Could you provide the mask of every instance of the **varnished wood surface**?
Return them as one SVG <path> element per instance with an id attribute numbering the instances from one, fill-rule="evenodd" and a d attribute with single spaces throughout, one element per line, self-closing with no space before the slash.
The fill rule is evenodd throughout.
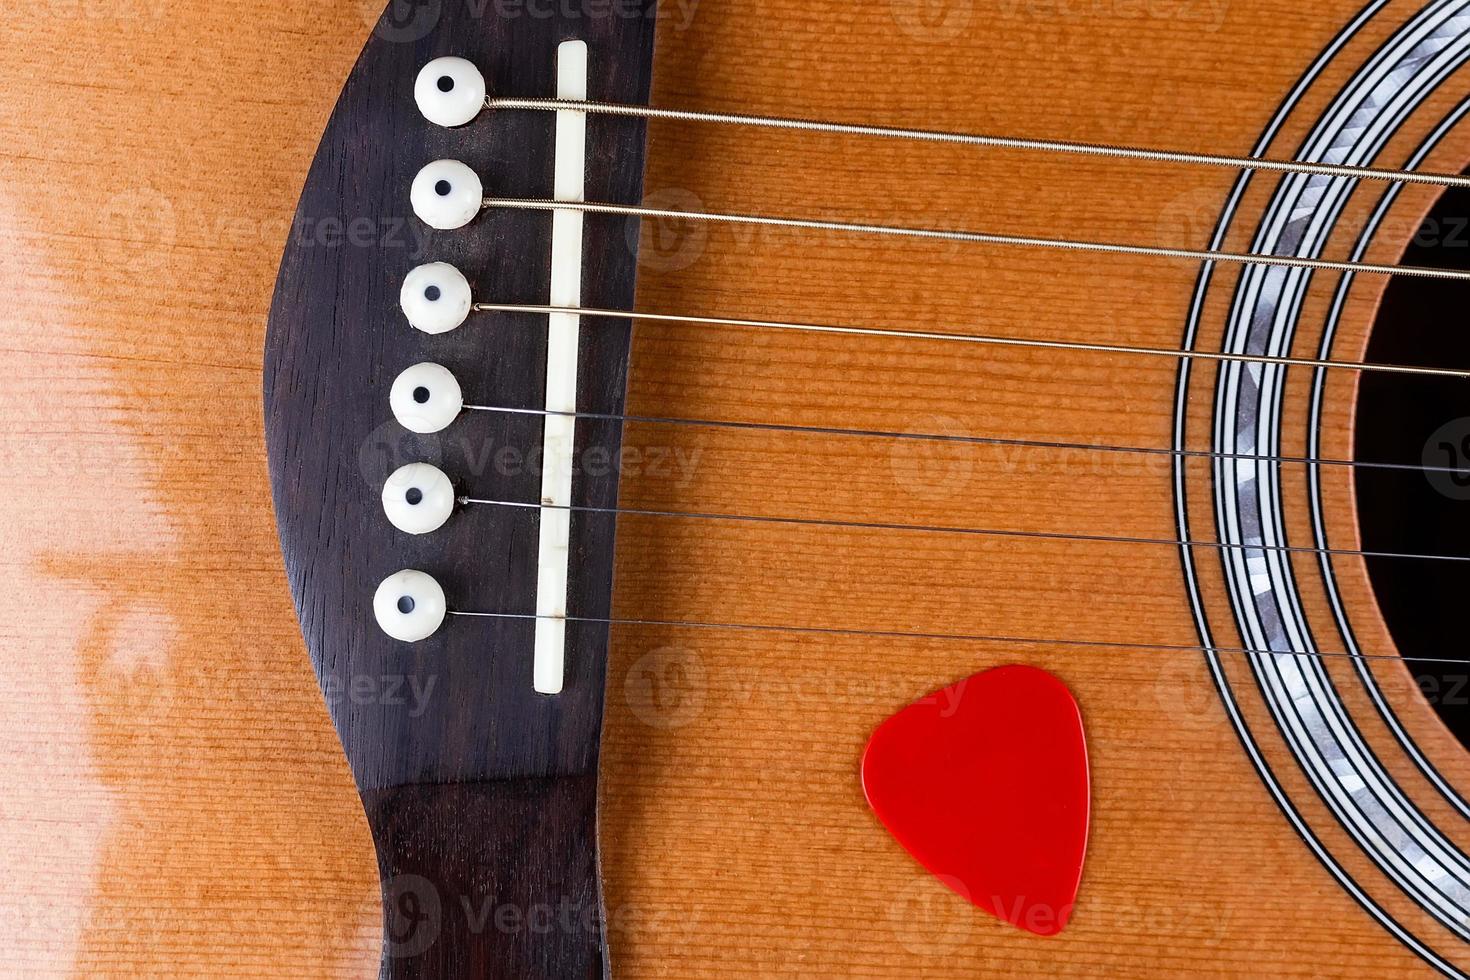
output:
<path id="1" fill-rule="evenodd" d="M 365 4 L 157 3 L 28 5 L 0 29 L 0 262 L 4 481 L 3 717 L 11 751 L 0 814 L 8 881 L 0 927 L 16 975 L 368 977 L 378 966 L 379 908 L 372 839 L 293 618 L 269 504 L 259 390 L 265 311 L 298 194 L 319 135 L 376 13 Z M 613 962 L 620 976 L 972 976 L 1220 973 L 1383 976 L 1426 972 L 1326 875 L 1266 796 L 1196 658 L 1130 650 L 615 627 L 604 758 L 602 835 Z M 1358 4 L 1251 0 L 1168 5 L 953 4 L 938 12 L 904 4 L 769 2 L 675 7 L 659 31 L 656 103 L 1246 153 L 1285 93 Z M 629 517 L 619 524 L 616 615 L 1187 644 L 1197 640 L 1170 547 L 746 526 Z M 919 871 L 863 808 L 855 767 L 866 734 L 899 706 L 973 671 L 1015 661 L 1053 669 L 1080 697 L 1093 754 L 1095 827 L 1076 916 L 1059 939 L 1030 938 L 977 914 Z M 629 408 L 638 413 L 1139 445 L 1167 444 L 1176 379 L 1172 363 L 642 325 L 635 330 Z M 1189 264 L 665 225 L 645 229 L 639 303 L 649 310 L 806 319 L 1176 346 L 1197 270 Z M 650 199 L 672 205 L 1199 245 L 1216 220 L 1233 173 L 658 124 L 650 128 Z M 627 506 L 1173 538 L 1167 462 L 1118 454 L 687 430 L 633 424 L 622 488 Z M 1417 740 L 1459 787 L 1470 787 L 1465 759 L 1391 664 L 1376 669 Z M 1426 814 L 1463 846 L 1470 834 L 1379 728 L 1368 737 Z M 1275 743 L 1272 761 L 1354 876 L 1373 875 Z M 1347 564 L 1338 568 L 1365 647 L 1392 648 L 1373 622 L 1371 589 Z M 1344 378 L 1329 391 L 1329 454 L 1349 454 L 1352 385 Z M 1355 287 L 1340 351 L 1361 351 L 1377 298 L 1368 282 Z M 1328 484 L 1333 541 L 1352 546 L 1351 481 Z M 415 698 L 389 678 L 367 678 L 339 698 Z M 1373 894 L 1416 931 L 1436 928 L 1390 888 Z M 1459 133 L 1431 161 L 1453 171 L 1470 159 L 1470 140 Z M 1396 228 L 1411 228 L 1433 195 L 1417 191 L 1395 206 Z M 1365 53 L 1418 6 L 1409 3 L 1355 43 Z M 1360 718 L 1372 712 L 1346 670 L 1335 673 Z M 1274 147 L 1289 155 L 1306 123 L 1298 119 Z M 1255 731 L 1272 731 L 1258 702 L 1247 706 Z M 1368 257 L 1393 262 L 1406 233 Z"/>
<path id="2" fill-rule="evenodd" d="M 263 369 L 267 452 L 285 566 L 309 653 L 325 693 L 365 678 L 395 677 L 426 694 L 419 711 L 382 698 L 327 704 L 365 804 L 385 885 L 385 977 L 604 977 L 606 965 L 596 815 L 609 643 L 618 470 L 588 462 L 620 459 L 632 323 L 606 320 L 582 336 L 576 358 L 576 407 L 602 418 L 577 420 L 569 504 L 579 508 L 569 521 L 562 673 L 555 698 L 537 693 L 532 682 L 537 623 L 529 619 L 459 618 L 418 644 L 403 644 L 375 627 L 371 598 L 379 584 L 405 567 L 433 576 L 457 610 L 524 612 L 538 608 L 540 515 L 528 508 L 466 507 L 435 533 L 408 537 L 383 517 L 383 482 L 404 463 L 433 460 L 463 498 L 531 502 L 546 493 L 539 469 L 524 465 L 505 473 L 506 452 L 544 467 L 546 419 L 470 412 L 440 433 L 408 434 L 386 410 L 399 372 L 427 360 L 446 367 L 474 400 L 514 406 L 544 406 L 549 374 L 546 330 L 523 317 L 485 316 L 443 336 L 408 329 L 398 298 L 405 275 L 429 258 L 450 263 L 471 281 L 472 296 L 529 302 L 543 300 L 551 271 L 553 230 L 544 213 L 488 213 L 465 229 L 426 230 L 421 254 L 381 247 L 322 248 L 300 233 L 327 227 L 421 225 L 406 200 L 417 171 L 432 160 L 452 158 L 487 176 L 493 193 L 543 197 L 551 192 L 554 120 L 547 114 L 500 115 L 456 130 L 430 124 L 400 84 L 435 58 L 454 55 L 486 67 L 490 91 L 554 91 L 560 44 L 576 38 L 589 52 L 587 96 L 597 101 L 648 104 L 656 23 L 651 1 L 621 17 L 481 17 L 464 5 L 440 10 L 432 32 L 414 40 L 391 12 L 375 28 L 333 111 L 302 192 L 271 306 Z M 647 135 L 641 120 L 589 119 L 585 195 L 592 200 L 641 200 Z M 581 301 L 599 310 L 634 308 L 637 256 L 625 229 L 603 221 L 582 229 Z M 502 906 L 519 909 L 516 929 L 499 916 Z M 467 913 L 493 898 L 496 909 Z"/>

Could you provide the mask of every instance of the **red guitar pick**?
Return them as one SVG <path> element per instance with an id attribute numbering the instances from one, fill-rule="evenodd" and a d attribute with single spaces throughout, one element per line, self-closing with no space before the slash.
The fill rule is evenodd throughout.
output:
<path id="1" fill-rule="evenodd" d="M 1009 666 L 975 675 L 906 708 L 879 727 L 866 748 L 862 765 L 863 785 L 870 806 L 894 837 L 926 868 L 968 901 L 1004 920 L 1038 935 L 1054 935 L 1067 925 L 1079 886 L 1089 830 L 1090 782 L 1086 744 L 1079 707 L 1066 685 L 1047 672 L 1024 666 Z"/>

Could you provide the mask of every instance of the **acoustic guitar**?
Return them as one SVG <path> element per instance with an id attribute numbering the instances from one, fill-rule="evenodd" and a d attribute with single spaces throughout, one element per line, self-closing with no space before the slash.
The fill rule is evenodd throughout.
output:
<path id="1" fill-rule="evenodd" d="M 22 5 L 0 26 L 6 474 L 5 803 L 7 971 L 19 976 L 431 977 L 1463 976 L 1470 972 L 1470 660 L 1462 615 L 1470 579 L 1470 122 L 1470 0 L 760 0 L 348 0 L 332 4 L 122 0 Z"/>

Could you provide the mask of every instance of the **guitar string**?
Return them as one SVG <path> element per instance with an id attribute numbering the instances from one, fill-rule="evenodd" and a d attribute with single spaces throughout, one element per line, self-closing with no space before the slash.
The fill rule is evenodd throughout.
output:
<path id="1" fill-rule="evenodd" d="M 784 118 L 696 112 L 560 100 L 489 99 L 489 108 L 570 109 L 610 114 L 721 123 L 1111 157 L 1457 187 L 1470 187 L 1470 179 L 1456 175 L 1157 150 L 1106 145 L 865 126 Z M 1333 261 L 1261 254 L 1148 246 L 755 215 L 726 214 L 610 204 L 486 198 L 484 206 L 537 210 L 567 210 L 651 218 L 679 219 L 1016 246 L 1274 266 L 1286 268 L 1470 281 L 1470 273 L 1449 270 Z M 666 620 L 566 617 L 567 622 L 784 632 L 1019 643 L 1284 656 L 1403 661 L 1401 656 L 1360 653 L 1256 650 L 1237 648 L 951 634 Z M 1237 357 L 1178 351 L 1173 356 L 1332 368 L 1348 364 L 1301 359 Z M 1160 349 L 1120 349 L 1107 345 L 1069 345 L 1051 341 L 1031 346 L 1160 355 L 1171 353 Z M 1466 371 L 1357 364 L 1356 369 L 1466 377 Z M 647 512 L 670 517 L 833 524 L 840 522 L 689 514 L 678 512 Z M 451 615 L 526 620 L 549 618 L 531 614 L 450 611 Z M 1243 547 L 1216 542 L 1172 542 L 1150 539 L 1136 542 L 1183 546 Z M 885 333 L 914 337 L 916 332 L 868 331 L 860 327 L 822 330 L 835 333 Z M 777 327 L 776 323 L 707 318 L 730 326 Z M 1025 345 L 1019 338 L 974 338 L 971 342 Z M 1470 659 L 1414 658 L 1419 662 L 1470 665 Z M 909 525 L 892 525 L 894 530 L 953 530 Z M 818 330 L 827 325 L 791 324 L 786 329 Z M 500 505 L 540 509 L 542 505 L 483 501 Z M 1281 550 L 1352 553 L 1325 549 L 1273 548 Z M 1383 555 L 1387 557 L 1464 558 L 1451 556 Z M 627 318 L 627 312 L 605 311 L 601 315 Z M 921 339 L 956 339 L 938 333 Z M 1029 536 L 1056 536 L 1025 532 L 1004 532 Z M 690 318 L 666 317 L 684 322 L 705 322 Z M 967 533 L 996 533 L 972 528 Z"/>
<path id="2" fill-rule="evenodd" d="M 908 330 L 787 321 L 632 311 L 540 304 L 474 303 L 471 311 L 483 313 L 569 314 L 600 319 L 635 319 L 653 322 L 829 334 L 1069 351 L 1289 367 L 1333 369 L 1465 379 L 1470 377 L 1470 369 L 1359 362 L 1138 346 Z"/>
<path id="3" fill-rule="evenodd" d="M 1188 542 L 1177 540 L 1012 531 L 976 528 L 955 528 L 931 525 L 909 525 L 872 522 L 846 522 L 827 519 L 786 518 L 697 513 L 626 508 L 601 508 L 581 507 L 547 508 L 540 504 L 460 498 L 461 504 L 488 505 L 525 509 L 562 509 L 585 512 L 744 522 L 904 531 L 915 531 L 1124 543 L 1271 551 L 1349 556 L 1459 561 L 1470 560 L 1467 556 L 1430 555 L 1279 546 L 1230 545 L 1220 542 Z M 958 636 L 950 634 L 922 634 L 840 628 L 770 626 L 682 621 L 591 619 L 571 617 L 569 621 L 586 621 L 612 624 L 681 626 L 699 628 L 754 629 L 878 636 L 902 636 L 1028 642 L 1004 637 Z M 680 420 L 652 417 L 601 415 L 597 413 L 567 413 L 467 405 L 468 410 L 537 415 L 564 415 L 637 421 L 721 425 L 729 427 L 813 431 L 810 427 L 782 426 L 766 423 L 722 423 L 711 420 Z M 1198 653 L 1212 648 L 1219 652 L 1266 655 L 1335 656 L 1352 659 L 1403 660 L 1395 655 L 1250 650 L 1245 648 L 1182 647 Z M 506 614 L 453 611 L 455 615 L 526 619 L 544 618 L 529 614 Z M 836 434 L 887 434 L 912 437 L 916 434 L 839 430 L 829 430 Z M 1420 661 L 1470 665 L 1470 661 L 1435 658 L 1414 658 Z M 1329 461 L 1302 459 L 1304 463 L 1323 462 L 1360 466 L 1374 465 L 1347 461 Z M 1034 640 L 1029 642 L 1062 643 L 1098 645 L 1089 641 Z M 513 312 L 549 312 L 548 308 L 530 307 L 507 310 Z M 982 437 L 941 437 L 955 440 L 993 442 Z M 629 314 L 619 311 L 600 311 L 607 317 L 626 318 Z M 1139 644 L 1108 644 L 1101 645 L 1135 649 Z M 1397 464 L 1380 464 L 1387 468 L 1415 469 Z M 1151 450 L 1172 455 L 1186 451 Z M 1208 456 L 1238 454 L 1197 453 Z M 1317 366 L 1329 366 L 1334 362 L 1321 362 Z M 1124 451 L 1149 451 L 1118 447 Z M 1455 376 L 1463 376 L 1463 372 L 1450 372 Z M 1075 448 L 1099 448 L 1082 445 Z M 1418 467 L 1426 471 L 1438 468 Z M 1278 461 L 1290 460 L 1279 456 Z"/>
<path id="4" fill-rule="evenodd" d="M 1298 456 L 1252 454 L 1133 446 L 1103 443 L 1086 443 L 908 431 L 803 425 L 799 424 L 589 412 L 571 412 L 504 406 L 465 404 L 463 410 L 498 414 L 543 417 L 550 416 L 656 425 L 694 427 L 864 438 L 872 438 L 1009 447 L 1199 459 L 1327 466 L 1470 477 L 1470 468 Z"/>
<path id="5" fill-rule="evenodd" d="M 1470 282 L 1470 271 L 1317 259 L 1248 252 L 1166 247 L 1072 239 L 1060 239 L 981 232 L 748 214 L 657 208 L 649 206 L 533 198 L 485 198 L 481 201 L 484 208 L 514 210 L 565 211 L 645 218 L 660 218 L 858 234 L 1091 253 L 1101 253 L 1181 260 L 1284 267 L 1296 269 L 1355 273 Z"/>
<path id="6" fill-rule="evenodd" d="M 531 503 L 461 496 L 456 500 L 464 506 L 490 506 L 509 509 L 666 518 L 700 521 L 865 530 L 906 532 L 1113 544 L 1194 547 L 1226 551 L 1244 551 L 1338 557 L 1356 557 L 1454 562 L 1470 562 L 1470 555 L 1395 552 L 1257 544 L 1237 544 L 1213 541 L 1197 541 L 1139 536 L 1091 534 L 1078 532 L 1043 531 L 847 520 L 840 519 L 677 511 L 655 509 Z"/>
<path id="7" fill-rule="evenodd" d="M 574 111 L 604 115 L 739 126 L 1028 151 L 1251 170 L 1464 188 L 1470 186 L 1470 177 L 1446 173 L 1353 166 L 1337 164 L 1123 146 L 1114 144 L 1014 137 L 899 127 L 843 123 L 800 118 L 662 108 L 607 102 L 537 98 L 490 97 L 485 103 L 489 110 Z"/>
<path id="8" fill-rule="evenodd" d="M 605 320 L 641 319 L 646 321 L 822 333 L 1067 350 L 1124 355 L 1161 356 L 1179 359 L 1352 370 L 1463 379 L 1470 376 L 1470 370 L 1216 352 L 900 330 L 737 318 L 665 314 L 539 304 L 505 304 L 475 303 L 471 310 L 482 313 L 571 314 Z M 823 427 L 591 413 L 560 413 L 495 406 L 465 405 L 470 410 L 536 414 L 734 428 L 760 428 L 783 431 L 978 442 L 989 444 L 1189 456 L 1257 461 L 1310 464 L 1467 475 L 1470 471 L 1462 468 L 1270 455 L 1225 453 L 1029 440 L 1009 440 L 991 437 L 950 437 L 879 430 L 863 430 Z"/>
<path id="9" fill-rule="evenodd" d="M 1198 542 L 1178 540 L 972 528 L 745 515 L 714 514 L 630 508 L 600 508 L 577 506 L 552 506 L 462 497 L 461 504 L 540 510 L 557 509 L 579 512 L 738 522 L 981 535 L 1189 547 L 1203 547 L 1221 550 L 1251 550 L 1347 556 L 1458 561 L 1470 561 L 1470 556 L 1431 555 L 1264 545 L 1234 545 L 1221 542 Z M 1013 640 L 1017 638 L 923 634 L 841 628 L 770 626 L 682 621 L 591 619 L 569 617 L 568 621 L 588 621 L 612 624 L 681 626 L 694 628 L 757 629 L 889 637 L 898 636 L 967 639 Z M 479 311 L 538 313 L 567 312 L 608 319 L 647 318 L 626 311 L 586 310 L 580 308 L 514 304 L 476 304 Z M 1184 647 L 1200 653 L 1208 649 L 1258 655 L 1337 656 L 1352 659 L 1403 660 L 1396 655 L 1251 650 L 1203 647 Z M 1315 367 L 1355 367 L 1371 370 L 1376 367 L 1418 374 L 1416 369 L 1395 365 L 1353 365 L 1348 363 L 1299 359 L 1263 358 L 1266 363 L 1283 362 Z M 576 417 L 598 417 L 598 413 L 560 413 L 543 410 L 500 409 L 490 406 L 466 405 L 468 410 L 538 415 L 568 415 Z M 778 327 L 783 324 L 766 321 L 728 321 L 724 318 L 664 317 L 671 321 Z M 1103 351 L 1113 353 L 1166 354 L 1182 357 L 1194 352 L 1102 347 Z M 454 615 L 525 619 L 547 618 L 529 614 L 505 614 L 453 611 Z M 740 427 L 807 429 L 758 423 L 711 423 Z M 897 332 L 856 328 L 835 328 L 835 332 L 856 332 L 864 334 L 889 334 Z M 1414 658 L 1419 661 L 1470 665 L 1470 661 L 1438 658 Z M 1464 371 L 1430 370 L 1434 373 L 1455 377 L 1467 376 Z M 922 339 L 954 339 L 954 334 L 919 335 Z M 1044 642 L 1096 645 L 1089 641 L 1036 640 Z M 792 329 L 824 329 L 823 325 L 793 324 Z M 603 415 L 606 419 L 637 420 L 641 417 Z M 680 420 L 645 417 L 647 421 L 676 423 Z M 1139 644 L 1108 644 L 1103 645 L 1135 649 Z M 833 430 L 839 433 L 868 434 L 858 430 Z M 1349 465 L 1365 466 L 1370 464 L 1335 461 Z M 697 425 L 703 420 L 681 420 Z M 1155 450 L 1172 454 L 1183 451 Z M 1307 463 L 1324 461 L 1303 459 Z"/>
<path id="10" fill-rule="evenodd" d="M 530 621 L 549 619 L 597 625 L 672 628 L 879 638 L 1072 647 L 1165 653 L 1212 653 L 1232 655 L 1310 658 L 1314 659 L 1425 663 L 1470 666 L 1470 658 L 1406 657 L 1395 654 L 1354 653 L 1343 651 L 1264 650 L 1256 648 L 1146 642 L 1133 643 L 1120 641 L 1013 636 L 1009 635 L 866 629 L 849 627 L 810 626 L 718 622 L 670 619 L 571 616 L 558 617 L 533 614 L 448 609 L 447 615 L 466 618 Z"/>

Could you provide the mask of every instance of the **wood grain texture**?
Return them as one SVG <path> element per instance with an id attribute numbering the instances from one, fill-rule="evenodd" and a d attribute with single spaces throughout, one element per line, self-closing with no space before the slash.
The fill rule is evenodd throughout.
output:
<path id="1" fill-rule="evenodd" d="M 450 53 L 484 66 L 490 91 L 555 93 L 556 50 L 565 39 L 585 40 L 590 52 L 588 98 L 646 104 L 652 71 L 653 6 L 645 3 L 617 16 L 494 16 L 464 6 L 388 8 L 349 77 L 311 168 L 282 263 L 265 341 L 264 394 L 268 456 L 286 568 L 308 649 L 364 802 L 378 852 L 385 902 L 384 977 L 601 977 L 605 964 L 596 810 L 614 550 L 618 470 L 594 461 L 620 458 L 622 426 L 611 420 L 580 420 L 572 453 L 574 507 L 571 524 L 565 690 L 553 698 L 537 693 L 532 682 L 533 620 L 455 618 L 420 644 L 395 642 L 376 626 L 372 609 L 376 585 L 404 567 L 430 573 L 449 594 L 450 609 L 524 614 L 537 609 L 537 513 L 494 506 L 465 508 L 438 533 L 413 537 L 394 529 L 382 511 L 382 485 L 401 464 L 432 462 L 448 476 L 459 496 L 531 504 L 541 498 L 542 418 L 471 413 L 442 434 L 414 435 L 392 421 L 388 393 L 399 371 L 427 359 L 448 366 L 472 402 L 530 408 L 544 405 L 548 357 L 544 323 L 481 315 L 451 334 L 431 336 L 409 328 L 397 299 L 408 270 L 427 261 L 449 262 L 471 279 L 478 302 L 545 301 L 551 260 L 551 222 L 548 214 L 489 213 L 463 230 L 429 231 L 410 210 L 408 189 L 420 168 L 437 159 L 459 159 L 481 174 L 489 195 L 551 196 L 552 117 L 483 113 L 479 124 L 448 131 L 425 120 L 409 94 L 421 66 Z M 588 125 L 589 196 L 593 200 L 641 200 L 645 133 L 640 120 L 598 119 Z M 614 418 L 623 414 L 631 323 L 614 320 L 585 331 L 578 358 L 577 407 Z M 632 309 L 636 255 L 623 228 L 603 221 L 585 231 L 581 295 L 594 308 Z M 366 679 L 399 678 L 417 701 L 341 698 Z M 325 227 L 374 230 L 341 250 L 320 248 L 317 233 Z M 422 229 L 418 255 L 381 241 L 384 229 Z M 508 931 L 497 917 L 504 908 L 529 923 Z"/>
<path id="2" fill-rule="evenodd" d="M 601 886 L 595 846 L 597 783 L 595 772 L 580 775 L 412 785 L 365 791 L 364 802 L 375 840 L 385 890 L 383 980 L 416 980 L 455 976 L 598 979 L 607 975 Z"/>
<path id="3" fill-rule="evenodd" d="M 5 458 L 4 723 L 13 748 L 0 824 L 8 855 L 7 969 L 26 975 L 368 977 L 378 969 L 383 922 L 372 836 L 294 619 L 268 495 L 259 385 L 271 284 L 317 141 L 376 15 L 357 4 L 159 3 L 26 6 L 0 27 L 0 206 Z M 1082 650 L 1045 639 L 1196 642 L 1175 553 L 1161 546 L 961 540 L 945 535 L 741 528 L 649 517 L 620 522 L 613 607 L 617 615 L 1020 633 L 1034 643 L 977 643 L 621 627 L 612 629 L 601 811 L 608 933 L 619 977 L 1175 975 L 1396 976 L 1428 972 L 1331 880 L 1260 786 L 1198 658 L 1125 648 Z M 762 2 L 665 6 L 653 99 L 664 104 L 1247 153 L 1292 83 L 1360 6 L 1355 2 L 870 4 Z M 975 670 L 1018 661 L 1055 671 L 1078 693 L 1093 753 L 1095 825 L 1077 913 L 1055 941 L 1025 936 L 980 916 L 918 870 L 864 809 L 855 769 L 866 735 L 892 711 Z M 627 402 L 631 412 L 1139 446 L 1168 444 L 1176 375 L 1169 363 L 636 324 Z M 638 303 L 650 310 L 806 319 L 1176 346 L 1198 269 L 1185 264 L 652 223 L 643 228 Z M 647 188 L 654 203 L 1195 245 L 1206 241 L 1235 175 L 1228 172 L 652 124 Z M 741 433 L 629 424 L 620 477 L 627 506 L 1173 537 L 1168 459 L 1094 451 Z M 1464 965 L 1464 949 L 1377 878 L 1275 742 L 1269 760 L 1326 844 L 1392 913 Z M 1435 824 L 1464 843 L 1464 819 L 1418 777 L 1347 668 L 1333 673 L 1376 752 Z M 1413 737 L 1454 785 L 1470 789 L 1470 766 L 1396 663 L 1373 667 Z M 1390 651 L 1365 570 L 1344 559 L 1337 571 L 1363 645 Z M 1407 193 L 1369 258 L 1394 262 L 1434 195 Z M 1365 351 L 1379 287 L 1354 284 L 1337 351 Z M 1353 384 L 1328 389 L 1326 454 L 1351 454 Z M 1271 149 L 1289 156 L 1344 73 L 1330 69 Z M 1333 544 L 1357 539 L 1350 478 L 1325 487 Z M 1393 2 L 1350 46 L 1360 61 L 1421 4 Z M 342 702 L 415 697 L 382 676 L 339 693 Z M 1453 171 L 1470 161 L 1470 138 L 1455 132 L 1429 163 Z M 496 394 L 532 394 L 530 381 L 485 369 Z M 1319 324 L 1332 282 L 1322 278 L 1303 321 Z M 1243 705 L 1254 731 L 1273 731 L 1259 698 Z M 1255 183 L 1241 207 L 1254 220 L 1271 185 Z M 324 228 L 323 257 L 354 247 Z M 423 242 L 404 228 L 403 261 Z M 531 291 L 536 269 L 508 266 Z M 1401 160 L 1423 128 L 1393 146 Z M 1232 661 L 1237 690 L 1253 681 Z"/>
<path id="4" fill-rule="evenodd" d="M 407 784 L 595 772 L 608 630 L 594 623 L 568 624 L 568 690 L 556 699 L 537 696 L 530 682 L 533 622 L 461 620 L 422 644 L 401 644 L 384 635 L 372 620 L 371 597 L 378 583 L 404 567 L 435 574 L 460 609 L 520 612 L 535 608 L 536 514 L 490 507 L 463 510 L 441 535 L 408 536 L 393 529 L 382 512 L 382 483 L 397 466 L 422 460 L 443 468 L 461 496 L 534 503 L 539 497 L 540 418 L 471 413 L 444 433 L 420 437 L 399 427 L 388 408 L 388 392 L 399 371 L 430 359 L 452 369 L 470 400 L 532 409 L 545 402 L 546 342 L 541 324 L 482 315 L 450 334 L 432 336 L 410 329 L 398 305 L 399 286 L 410 269 L 427 261 L 450 262 L 471 278 L 479 301 L 544 301 L 550 263 L 550 220 L 546 214 L 487 214 L 464 230 L 432 231 L 411 214 L 407 190 L 419 168 L 436 159 L 458 158 L 482 174 L 490 193 L 549 195 L 552 117 L 497 115 L 476 126 L 449 131 L 426 122 L 404 90 L 428 60 L 454 51 L 488 67 L 491 90 L 554 91 L 555 51 L 562 39 L 584 37 L 597 52 L 589 91 L 611 101 L 646 102 L 651 67 L 652 17 L 602 19 L 479 17 L 451 7 L 419 41 L 399 36 L 412 27 L 386 14 L 347 83 L 310 173 L 281 268 L 264 356 L 266 431 L 283 551 L 309 648 L 324 688 L 349 686 L 359 677 L 402 674 L 423 690 L 439 685 L 418 717 L 391 704 L 338 701 L 332 711 L 358 782 L 365 791 Z M 567 604 L 572 616 L 594 619 L 608 616 L 614 523 L 608 515 L 577 514 L 572 533 L 576 546 Z M 579 404 L 591 413 L 622 413 L 630 324 L 616 321 L 588 333 L 579 358 Z M 605 200 L 641 197 L 643 127 L 603 120 L 589 127 L 589 156 L 618 164 L 600 167 L 588 182 L 588 194 Z M 616 226 L 590 229 L 585 251 L 600 260 L 584 271 L 586 303 L 615 308 L 632 306 L 635 255 Z M 320 228 L 414 229 L 424 237 L 417 252 L 369 240 L 327 250 L 314 241 Z M 574 504 L 607 508 L 617 506 L 617 473 L 581 465 Z M 620 427 L 589 420 L 579 426 L 576 460 L 619 457 Z"/>

